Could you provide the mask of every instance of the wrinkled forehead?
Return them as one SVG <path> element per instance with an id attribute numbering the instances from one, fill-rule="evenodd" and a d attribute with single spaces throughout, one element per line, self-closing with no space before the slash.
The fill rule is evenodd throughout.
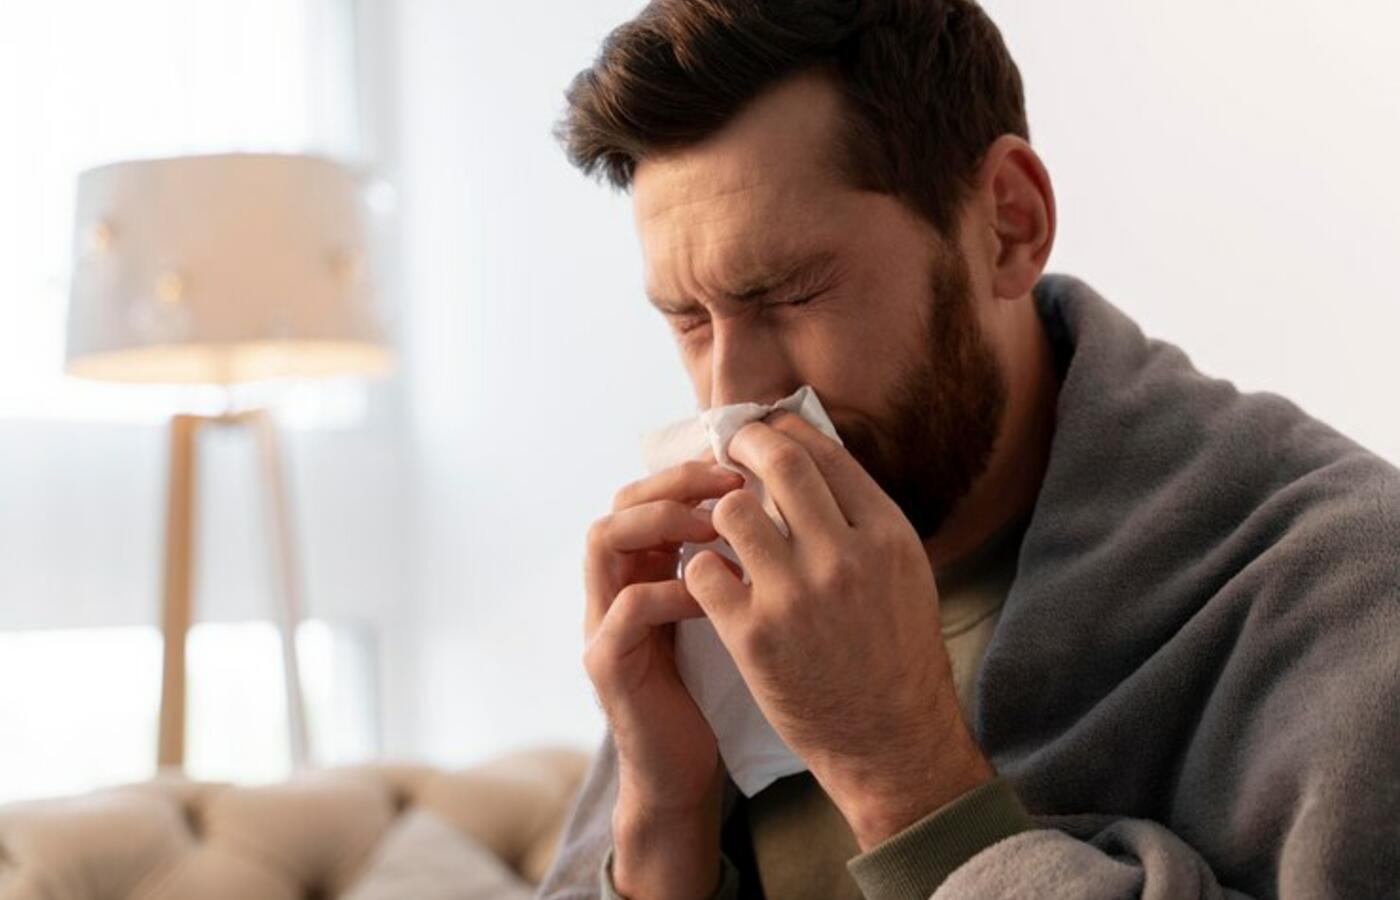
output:
<path id="1" fill-rule="evenodd" d="M 826 179 L 799 180 L 776 172 L 766 179 L 746 174 L 730 182 L 699 178 L 666 193 L 667 203 L 657 203 L 649 212 L 637 211 L 638 232 L 649 280 L 663 278 L 666 270 L 678 265 L 695 266 L 707 270 L 729 270 L 759 267 L 773 257 L 799 252 L 804 245 L 824 242 L 838 231 L 843 217 L 841 192 L 833 189 Z"/>
<path id="2" fill-rule="evenodd" d="M 632 187 L 634 216 L 649 274 L 673 264 L 678 255 L 733 258 L 781 252 L 794 242 L 809 242 L 838 227 L 843 207 L 855 193 L 839 172 L 840 101 L 834 89 L 823 78 L 807 76 L 777 86 L 758 98 L 719 132 L 699 144 L 644 159 L 638 165 Z"/>

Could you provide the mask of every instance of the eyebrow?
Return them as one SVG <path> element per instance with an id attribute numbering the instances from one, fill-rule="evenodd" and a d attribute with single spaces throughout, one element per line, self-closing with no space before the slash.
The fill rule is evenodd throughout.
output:
<path id="1" fill-rule="evenodd" d="M 724 296 L 738 302 L 750 302 L 762 299 L 783 287 L 831 268 L 836 263 L 836 254 L 828 250 L 822 250 L 803 256 L 792 262 L 768 267 L 747 275 L 723 291 Z M 693 299 L 673 300 L 648 294 L 649 303 L 665 314 L 683 314 L 693 312 L 704 307 Z"/>

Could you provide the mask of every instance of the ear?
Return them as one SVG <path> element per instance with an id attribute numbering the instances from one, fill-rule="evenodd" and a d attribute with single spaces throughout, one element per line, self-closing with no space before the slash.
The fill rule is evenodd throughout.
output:
<path id="1" fill-rule="evenodd" d="M 1045 269 L 1053 245 L 1056 228 L 1055 198 L 1049 174 L 1038 155 L 1024 139 L 1008 134 L 997 139 L 989 149 L 978 169 L 977 181 L 987 215 L 985 232 L 991 251 L 993 293 L 997 298 L 1019 299 L 1029 293 Z"/>

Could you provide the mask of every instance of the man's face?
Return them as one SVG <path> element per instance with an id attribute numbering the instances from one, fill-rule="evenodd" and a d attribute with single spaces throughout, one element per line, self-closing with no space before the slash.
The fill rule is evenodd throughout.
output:
<path id="1" fill-rule="evenodd" d="M 834 166 L 841 103 L 835 90 L 819 76 L 802 76 L 765 93 L 719 133 L 698 146 L 642 161 L 633 182 L 634 206 L 645 261 L 648 295 L 668 318 L 701 407 L 777 400 L 806 383 L 816 390 L 848 449 L 903 510 L 923 539 L 931 537 L 986 464 L 999 431 L 1006 397 L 1005 378 L 979 319 L 978 291 L 964 252 L 890 196 L 849 188 Z"/>

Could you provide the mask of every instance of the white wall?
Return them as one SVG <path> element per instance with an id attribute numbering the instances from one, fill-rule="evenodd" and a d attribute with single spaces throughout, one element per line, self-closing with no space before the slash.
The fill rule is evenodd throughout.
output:
<path id="1" fill-rule="evenodd" d="M 400 187 L 408 345 L 420 492 L 418 549 L 424 616 L 422 738 L 428 756 L 453 761 L 536 740 L 592 741 L 600 725 L 581 666 L 583 534 L 590 520 L 605 511 L 615 489 L 639 474 L 638 437 L 649 424 L 688 413 L 691 398 L 664 331 L 640 306 L 640 270 L 627 202 L 577 177 L 550 138 L 569 76 L 589 61 L 606 30 L 638 8 L 636 3 L 465 4 L 448 0 L 399 4 Z"/>
<path id="2" fill-rule="evenodd" d="M 1319 3 L 1314 0 L 1178 0 L 1169 4 L 1112 0 L 987 0 L 985 7 L 1001 26 L 1027 84 L 1033 142 L 1044 156 L 1057 186 L 1062 229 L 1050 268 L 1083 276 L 1155 335 L 1180 343 L 1202 369 L 1250 389 L 1278 392 L 1391 460 L 1400 462 L 1400 424 L 1394 392 L 1400 387 L 1400 297 L 1395 274 L 1400 251 L 1400 170 L 1394 165 L 1400 140 L 1400 5 L 1384 0 Z"/>
<path id="3" fill-rule="evenodd" d="M 592 741 L 601 725 L 580 667 L 582 534 L 619 485 L 638 475 L 637 437 L 648 426 L 688 411 L 692 397 L 662 326 L 646 309 L 627 203 L 572 173 L 549 135 L 570 75 L 590 60 L 602 35 L 640 6 L 634 2 L 491 4 L 414 0 L 397 5 L 398 136 L 408 353 L 419 495 L 416 568 L 423 605 L 421 748 L 430 757 L 453 762 L 536 740 Z M 1168 3 L 988 1 L 1026 75 L 1034 134 L 1058 187 L 1062 231 L 1051 268 L 1087 278 L 1153 333 L 1182 343 L 1202 367 L 1252 388 L 1276 389 L 1378 450 L 1400 460 L 1400 433 L 1390 392 L 1400 381 L 1400 362 L 1388 355 L 1400 318 L 1389 273 L 1400 241 L 1400 178 L 1390 159 L 1400 131 L 1400 9 L 1381 0 L 1349 3 L 1189 0 Z"/>

